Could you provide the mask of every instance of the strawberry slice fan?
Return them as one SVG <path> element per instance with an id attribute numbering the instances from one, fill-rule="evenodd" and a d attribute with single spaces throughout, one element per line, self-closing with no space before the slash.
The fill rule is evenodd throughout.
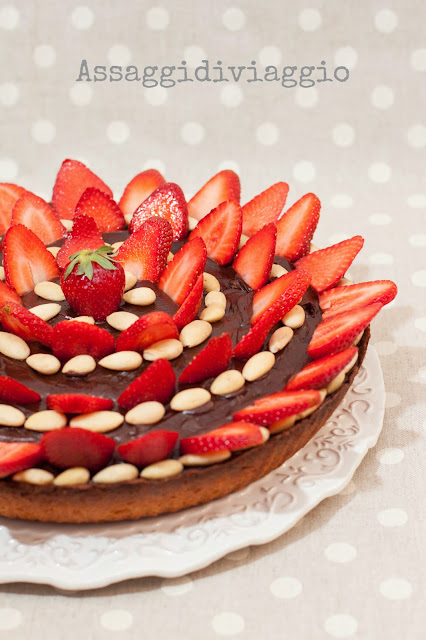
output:
<path id="1" fill-rule="evenodd" d="M 320 250 L 311 245 L 322 207 L 317 196 L 309 192 L 286 208 L 289 186 L 278 181 L 242 205 L 240 180 L 232 170 L 224 170 L 211 177 L 187 203 L 182 188 L 152 168 L 137 174 L 127 183 L 117 204 L 108 185 L 80 161 L 66 159 L 57 173 L 51 204 L 17 184 L 0 184 L 0 232 L 3 236 L 4 281 L 0 281 L 0 516 L 56 522 L 95 522 L 132 519 L 176 511 L 213 500 L 247 485 L 273 470 L 309 441 L 341 402 L 361 364 L 368 342 L 370 321 L 397 295 L 396 285 L 388 279 L 354 284 L 345 275 L 365 242 L 359 235 Z"/>

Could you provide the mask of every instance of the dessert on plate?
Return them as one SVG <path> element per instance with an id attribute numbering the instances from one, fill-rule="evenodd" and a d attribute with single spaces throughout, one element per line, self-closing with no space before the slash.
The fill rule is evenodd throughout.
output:
<path id="1" fill-rule="evenodd" d="M 321 201 L 310 192 L 286 209 L 288 185 L 279 181 L 241 207 L 239 176 L 226 169 L 212 177 L 187 204 L 181 188 L 154 170 L 143 171 L 130 181 L 117 204 L 109 187 L 81 162 L 65 159 L 57 175 L 51 203 L 15 184 L 0 184 L 0 233 L 3 237 L 0 291 L 0 516 L 51 522 L 96 522 L 133 519 L 178 511 L 234 492 L 272 471 L 310 440 L 342 400 L 362 362 L 367 347 L 371 319 L 396 296 L 396 284 L 386 280 L 354 284 L 344 276 L 364 243 L 360 235 L 320 250 L 311 243 L 319 218 Z"/>

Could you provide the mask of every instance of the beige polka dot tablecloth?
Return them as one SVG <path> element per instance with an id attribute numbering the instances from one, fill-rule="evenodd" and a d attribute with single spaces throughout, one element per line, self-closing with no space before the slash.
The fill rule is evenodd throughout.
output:
<path id="1" fill-rule="evenodd" d="M 355 281 L 393 278 L 399 286 L 399 296 L 374 320 L 371 337 L 382 363 L 387 395 L 385 425 L 376 448 L 370 451 L 344 492 L 323 502 L 288 533 L 267 545 L 242 549 L 193 574 L 177 579 L 145 578 L 128 581 L 93 591 L 64 593 L 49 586 L 20 584 L 0 585 L 0 638 L 131 638 L 216 639 L 220 637 L 319 640 L 334 638 L 378 640 L 425 638 L 425 547 L 426 307 L 426 118 L 426 71 L 425 4 L 420 0 L 361 0 L 258 1 L 132 0 L 54 1 L 0 0 L 0 182 L 16 182 L 48 199 L 59 164 L 66 156 L 83 160 L 111 186 L 118 198 L 129 179 L 143 168 L 154 167 L 179 184 L 189 196 L 217 170 L 228 167 L 240 172 L 243 202 L 280 179 L 290 183 L 289 203 L 311 190 L 322 200 L 322 215 L 314 242 L 322 247 L 358 233 L 365 237 L 365 247 L 349 272 Z M 96 67 L 136 66 L 141 80 L 94 80 Z M 208 60 L 210 80 L 177 82 L 177 78 L 206 78 L 206 71 L 194 70 Z M 244 67 L 237 83 L 228 67 Z M 215 82 L 222 72 L 230 81 Z M 163 68 L 175 66 L 172 76 Z"/>

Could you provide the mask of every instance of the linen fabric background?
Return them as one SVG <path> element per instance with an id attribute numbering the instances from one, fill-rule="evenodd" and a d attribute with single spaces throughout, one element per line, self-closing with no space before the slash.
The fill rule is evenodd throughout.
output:
<path id="1" fill-rule="evenodd" d="M 70 1 L 0 0 L 0 181 L 15 182 L 49 199 L 57 170 L 65 157 L 82 159 L 111 186 L 118 198 L 128 180 L 144 168 L 159 168 L 169 181 L 179 182 L 188 198 L 219 168 L 237 169 L 242 181 L 242 203 L 280 179 L 290 183 L 289 205 L 305 193 L 313 190 L 322 200 L 321 220 L 314 241 L 322 247 L 359 233 L 365 237 L 365 246 L 349 273 L 355 281 L 390 278 L 400 286 L 397 298 L 373 321 L 372 340 L 381 358 L 387 393 L 385 425 L 376 448 L 370 451 L 345 492 L 324 501 L 288 533 L 269 545 L 244 549 L 180 580 L 136 579 L 91 592 L 64 593 L 47 586 L 17 584 L 0 586 L 0 637 L 17 638 L 137 638 L 146 633 L 155 638 L 215 639 L 219 637 L 321 639 L 349 637 L 373 640 L 425 637 L 425 548 L 424 455 L 426 362 L 426 288 L 425 81 L 426 76 L 425 5 L 419 0 L 326 0 L 257 2 L 253 0 L 198 2 L 191 0 L 116 0 Z M 249 66 L 253 60 L 261 77 L 266 66 L 297 66 L 296 79 L 302 66 L 326 66 L 330 78 L 338 65 L 349 69 L 349 80 L 317 83 L 310 87 L 283 87 L 280 82 L 184 82 L 172 87 L 145 88 L 141 82 L 76 82 L 84 58 L 92 72 L 95 65 L 137 65 L 141 74 L 145 66 L 179 66 L 184 59 L 191 74 L 203 59 L 226 66 Z M 315 70 L 310 78 L 321 79 L 323 71 Z"/>

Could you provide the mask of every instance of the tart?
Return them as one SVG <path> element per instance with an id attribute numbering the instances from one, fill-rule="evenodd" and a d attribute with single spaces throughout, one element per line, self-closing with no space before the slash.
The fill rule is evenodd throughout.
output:
<path id="1" fill-rule="evenodd" d="M 51 205 L 18 185 L 0 184 L 0 231 L 3 236 L 4 281 L 0 287 L 0 516 L 50 522 L 97 522 L 136 519 L 174 512 L 219 498 L 250 484 L 279 466 L 309 441 L 341 402 L 365 356 L 371 319 L 396 295 L 396 285 L 387 280 L 356 284 L 344 278 L 347 270 L 364 243 L 359 235 L 322 250 L 311 243 L 319 219 L 320 203 L 315 194 L 306 194 L 283 213 L 289 186 L 279 181 L 241 207 L 239 177 L 229 169 L 214 175 L 187 204 L 181 188 L 154 170 L 143 171 L 128 184 L 118 205 L 106 184 L 79 161 L 65 160 L 57 174 Z"/>

